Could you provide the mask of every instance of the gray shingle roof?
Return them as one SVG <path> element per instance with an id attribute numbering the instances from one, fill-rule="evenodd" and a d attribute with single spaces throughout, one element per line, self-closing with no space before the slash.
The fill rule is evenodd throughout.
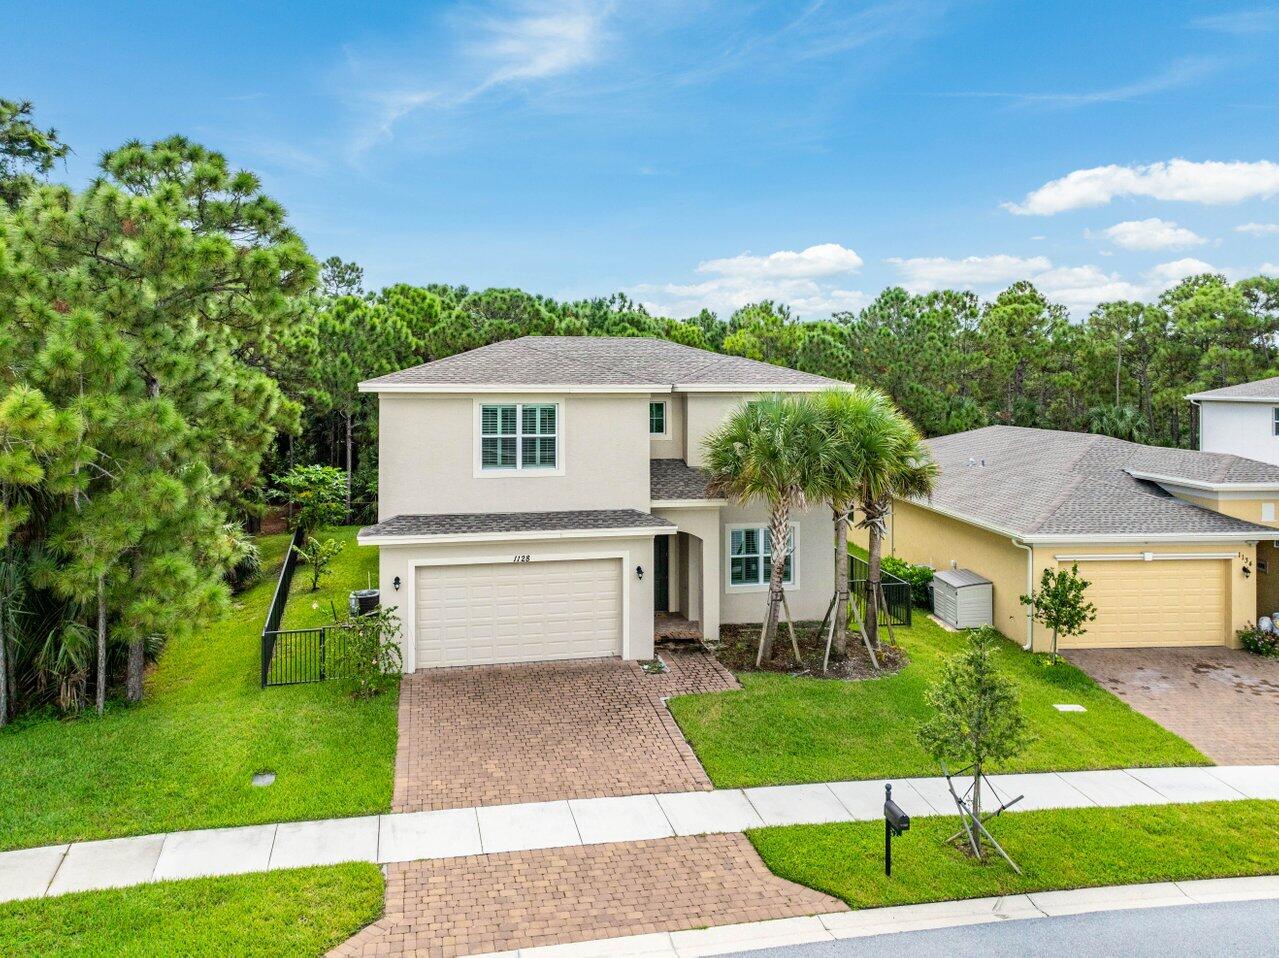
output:
<path id="1" fill-rule="evenodd" d="M 1232 400 L 1272 401 L 1279 402 L 1279 376 L 1201 392 L 1190 395 L 1188 399 L 1215 401 L 1222 400 Z"/>
<path id="2" fill-rule="evenodd" d="M 763 387 L 799 387 L 818 388 L 838 384 L 834 380 L 740 357 L 723 355 L 663 340 L 627 337 L 529 337 L 500 342 L 370 380 L 361 385 L 374 388 L 401 385 L 424 386 L 505 385 L 602 386 L 679 386 L 738 385 L 751 389 Z"/>
<path id="3" fill-rule="evenodd" d="M 674 526 L 667 520 L 639 510 L 623 509 L 619 510 L 586 510 L 551 512 L 461 514 L 422 514 L 398 515 L 360 530 L 359 538 L 374 538 L 408 536 L 432 536 L 501 533 L 553 532 L 641 528 L 659 529 Z"/>
<path id="4" fill-rule="evenodd" d="M 705 471 L 689 466 L 681 459 L 652 459 L 650 463 L 651 495 L 652 500 L 672 500 L 711 499 L 707 486 L 710 477 Z"/>
<path id="5" fill-rule="evenodd" d="M 1146 446 L 1096 435 L 1004 426 L 994 426 L 927 440 L 942 472 L 931 503 L 938 508 L 1019 535 L 1052 536 L 1120 535 L 1143 536 L 1273 533 L 1271 529 L 1226 516 L 1176 498 L 1154 483 L 1134 478 L 1128 470 L 1205 482 L 1279 482 L 1278 467 L 1232 456 Z"/>

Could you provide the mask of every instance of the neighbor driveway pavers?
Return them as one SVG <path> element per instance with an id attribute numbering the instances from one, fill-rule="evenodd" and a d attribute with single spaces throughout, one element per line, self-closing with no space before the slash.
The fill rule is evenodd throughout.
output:
<path id="1" fill-rule="evenodd" d="M 1216 762 L 1233 765 L 1279 763 L 1279 663 L 1279 659 L 1262 658 L 1238 649 L 1188 648 L 1070 650 L 1065 656 L 1125 702 L 1171 731 L 1183 737 Z"/>
<path id="2" fill-rule="evenodd" d="M 713 787 L 663 701 L 673 695 L 738 689 L 737 681 L 714 658 L 701 652 L 660 652 L 670 671 L 650 676 L 635 662 L 607 659 L 426 670 L 406 676 L 401 687 L 398 745 L 393 810 L 407 812 L 437 809 L 709 789 Z"/>

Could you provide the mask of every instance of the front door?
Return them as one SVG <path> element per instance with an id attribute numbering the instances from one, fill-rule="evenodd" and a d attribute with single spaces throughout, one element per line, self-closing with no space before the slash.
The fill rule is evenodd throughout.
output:
<path id="1" fill-rule="evenodd" d="M 669 611 L 669 537 L 664 535 L 654 537 L 654 609 L 658 612 L 664 612 Z"/>

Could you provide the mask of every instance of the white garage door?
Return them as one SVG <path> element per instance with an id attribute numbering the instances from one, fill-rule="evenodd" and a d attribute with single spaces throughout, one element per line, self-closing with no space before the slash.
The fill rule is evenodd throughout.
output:
<path id="1" fill-rule="evenodd" d="M 1224 645 L 1227 635 L 1227 561 L 1194 559 L 1190 560 L 1078 562 L 1080 575 L 1091 583 L 1085 595 L 1097 608 L 1097 620 L 1087 625 L 1087 633 L 1072 641 L 1062 640 L 1062 648 L 1192 646 Z M 1069 568 L 1072 563 L 1062 562 L 1062 568 Z"/>
<path id="2" fill-rule="evenodd" d="M 619 655 L 621 651 L 621 574 L 620 559 L 588 559 L 517 563 L 419 567 L 416 582 L 416 668 L 534 661 Z"/>

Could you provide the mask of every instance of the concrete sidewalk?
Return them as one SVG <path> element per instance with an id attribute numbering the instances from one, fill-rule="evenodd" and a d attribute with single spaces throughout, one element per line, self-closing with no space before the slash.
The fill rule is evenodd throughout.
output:
<path id="1" fill-rule="evenodd" d="M 387 863 L 741 831 L 754 827 L 879 819 L 882 813 L 884 781 L 861 781 L 615 797 L 446 810 L 181 832 L 68 844 L 0 853 L 0 901 L 48 896 L 173 879 L 255 872 L 352 861 Z M 996 788 L 1008 797 L 1025 794 L 1013 811 L 1055 808 L 1140 805 L 1253 798 L 1279 799 L 1279 765 L 1226 767 L 1141 769 L 992 776 Z M 956 814 L 944 778 L 895 780 L 892 797 L 912 816 Z"/>

